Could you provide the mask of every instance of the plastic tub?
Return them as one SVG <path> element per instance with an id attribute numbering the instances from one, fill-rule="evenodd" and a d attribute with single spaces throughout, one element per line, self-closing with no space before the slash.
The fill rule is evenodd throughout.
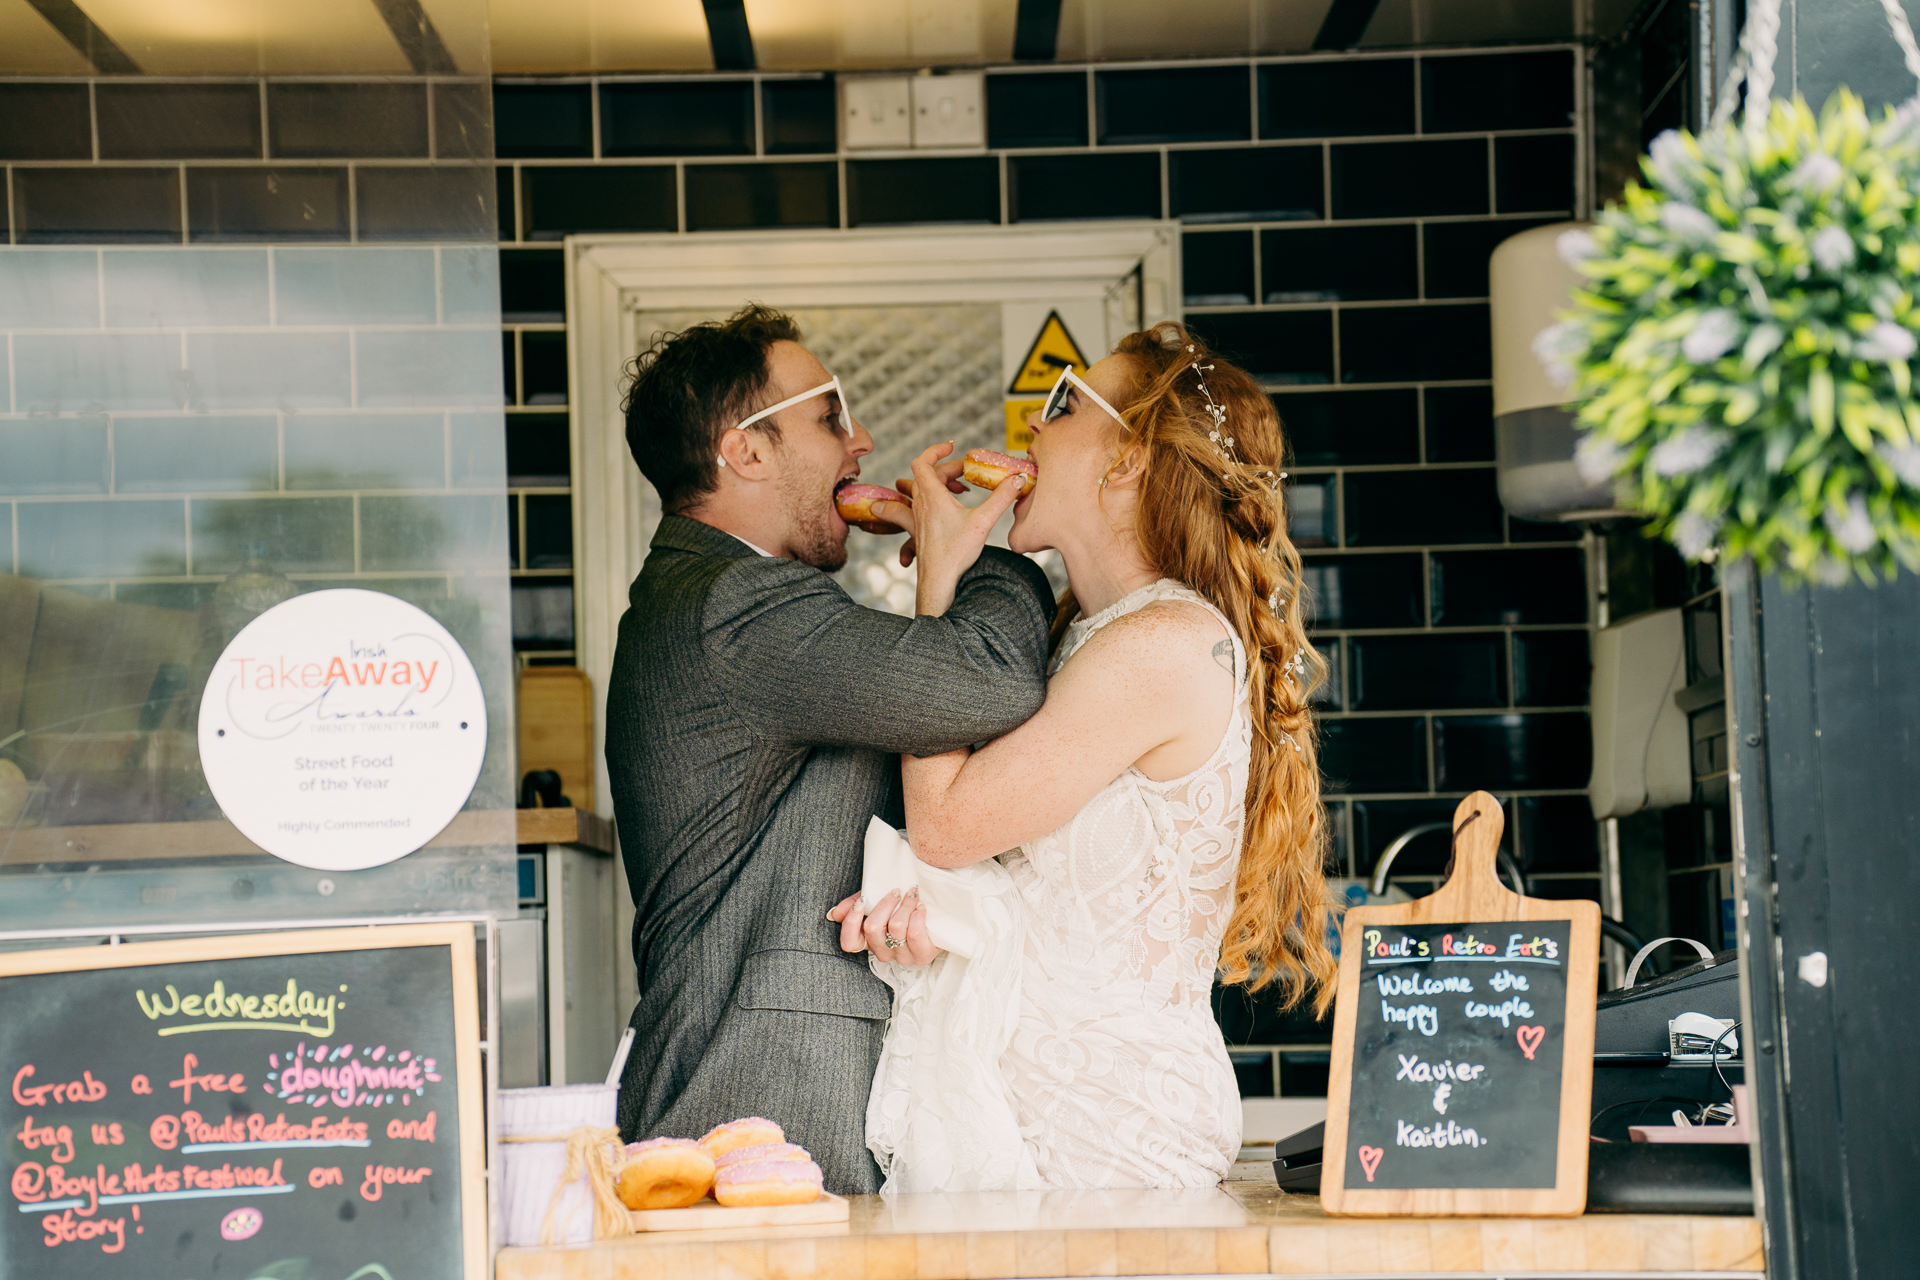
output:
<path id="1" fill-rule="evenodd" d="M 585 1084 L 503 1090 L 499 1092 L 502 1176 L 501 1205 L 504 1245 L 540 1245 L 545 1220 L 555 1189 L 566 1166 L 566 1138 L 578 1127 L 615 1128 L 618 1086 Z M 593 1238 L 593 1199 L 584 1176 L 562 1192 L 557 1216 L 564 1225 L 561 1243 L 586 1243 Z M 551 1137 L 552 1141 L 505 1141 L 505 1138 Z"/>

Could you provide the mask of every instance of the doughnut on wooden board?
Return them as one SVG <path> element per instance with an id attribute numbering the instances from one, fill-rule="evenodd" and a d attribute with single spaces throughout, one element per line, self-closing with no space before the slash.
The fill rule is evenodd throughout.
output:
<path id="1" fill-rule="evenodd" d="M 767 1206 L 722 1206 L 709 1197 L 685 1208 L 628 1211 L 628 1217 L 635 1232 L 704 1230 L 739 1227 L 824 1224 L 849 1221 L 851 1203 L 840 1196 L 823 1192 L 817 1199 L 807 1204 Z"/>

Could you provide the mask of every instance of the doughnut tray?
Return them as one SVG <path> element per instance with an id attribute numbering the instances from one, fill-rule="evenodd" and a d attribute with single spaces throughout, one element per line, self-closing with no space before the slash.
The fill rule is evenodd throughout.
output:
<path id="1" fill-rule="evenodd" d="M 848 1221 L 850 1214 L 849 1200 L 824 1191 L 815 1201 L 800 1205 L 726 1207 L 708 1198 L 686 1208 L 653 1210 L 630 1210 L 627 1215 L 635 1232 L 703 1230 L 742 1227 L 828 1224 Z"/>

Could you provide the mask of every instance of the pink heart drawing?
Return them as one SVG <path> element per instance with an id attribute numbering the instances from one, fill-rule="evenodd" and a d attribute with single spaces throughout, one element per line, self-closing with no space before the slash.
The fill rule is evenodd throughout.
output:
<path id="1" fill-rule="evenodd" d="M 1379 1164 L 1385 1153 L 1383 1148 L 1363 1145 L 1358 1148 L 1358 1156 L 1368 1182 L 1372 1182 Z"/>
<path id="2" fill-rule="evenodd" d="M 1521 1025 L 1517 1031 L 1517 1041 L 1527 1060 L 1533 1060 L 1537 1049 L 1544 1038 L 1546 1029 L 1542 1026 L 1531 1026 Z"/>

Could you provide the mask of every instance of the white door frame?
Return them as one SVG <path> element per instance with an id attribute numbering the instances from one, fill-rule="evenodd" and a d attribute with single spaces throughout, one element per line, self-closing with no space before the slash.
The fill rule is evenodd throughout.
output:
<path id="1" fill-rule="evenodd" d="M 1095 360 L 1123 333 L 1178 315 L 1181 296 L 1177 222 L 1137 221 L 994 227 L 573 236 L 565 240 L 575 573 L 575 663 L 589 674 L 601 711 L 594 721 L 595 792 L 599 813 L 612 816 L 611 791 L 604 759 L 605 699 L 619 622 L 659 517 L 659 502 L 628 454 L 620 405 L 622 368 L 644 345 L 634 317 L 637 312 L 678 309 L 729 310 L 754 300 L 778 308 L 983 302 L 1029 305 L 1042 318 L 1050 307 L 1104 307 L 1106 333 L 1083 335 Z M 1006 337 L 1016 366 L 1030 340 L 1020 332 Z M 1116 290 L 1126 280 L 1137 281 L 1138 289 Z"/>

